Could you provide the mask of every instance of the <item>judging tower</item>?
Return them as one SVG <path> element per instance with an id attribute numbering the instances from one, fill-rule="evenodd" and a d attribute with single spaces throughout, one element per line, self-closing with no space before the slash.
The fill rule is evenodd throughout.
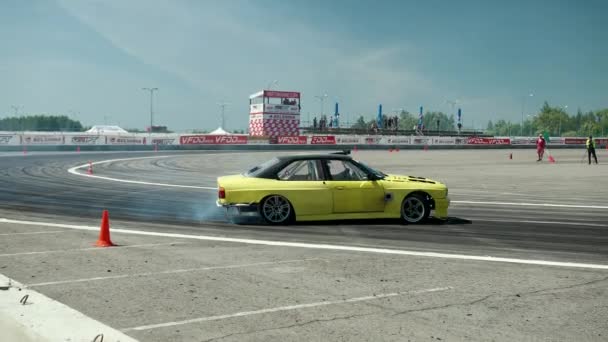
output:
<path id="1" fill-rule="evenodd" d="M 249 136 L 266 136 L 270 137 L 285 136 L 295 136 L 299 135 L 300 118 L 300 92 L 264 90 L 251 95 L 249 99 L 250 103 Z"/>

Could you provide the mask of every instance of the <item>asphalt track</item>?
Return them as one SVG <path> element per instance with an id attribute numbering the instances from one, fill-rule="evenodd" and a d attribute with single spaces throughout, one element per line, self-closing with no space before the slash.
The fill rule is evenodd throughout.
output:
<path id="1" fill-rule="evenodd" d="M 581 164 L 582 150 L 552 150 L 557 163 L 536 162 L 533 150 L 515 150 L 511 160 L 508 150 L 438 151 L 361 151 L 353 156 L 388 173 L 427 176 L 447 183 L 453 201 L 448 222 L 433 220 L 423 225 L 404 225 L 397 221 L 369 221 L 298 224 L 286 227 L 230 224 L 216 204 L 215 177 L 240 172 L 272 156 L 277 152 L 39 153 L 0 155 L 0 273 L 142 341 L 300 341 L 304 340 L 335 341 L 473 340 L 488 341 L 541 340 L 564 341 L 606 341 L 608 311 L 608 241 L 607 164 L 593 165 Z M 114 239 L 122 248 L 92 249 L 102 208 L 110 210 Z M 86 176 L 86 168 L 75 167 L 94 161 L 93 177 Z M 600 162 L 608 159 L 607 151 L 598 151 Z"/>
<path id="2" fill-rule="evenodd" d="M 608 213 L 606 165 L 590 165 L 580 163 L 580 150 L 555 150 L 556 164 L 536 163 L 532 151 L 517 151 L 514 160 L 507 159 L 508 151 L 420 151 L 398 152 L 369 151 L 357 152 L 354 156 L 386 172 L 428 176 L 448 183 L 453 202 L 448 222 L 431 221 L 427 224 L 404 226 L 398 222 L 370 221 L 302 224 L 288 227 L 250 226 L 235 226 L 228 223 L 222 209 L 216 207 L 215 177 L 226 174 L 238 173 L 276 154 L 271 152 L 199 153 L 139 153 L 39 154 L 3 156 L 0 162 L 0 210 L 43 213 L 69 217 L 98 219 L 102 209 L 109 209 L 112 219 L 169 224 L 173 229 L 226 234 L 242 237 L 279 239 L 288 241 L 325 242 L 384 247 L 412 248 L 416 250 L 462 252 L 479 254 L 532 256 L 580 261 L 606 261 L 608 257 Z M 68 169 L 89 162 L 117 160 L 112 162 L 94 165 L 94 176 L 128 181 L 187 186 L 177 187 L 132 183 L 78 176 L 68 173 Z M 86 167 L 77 171 L 86 174 Z"/>

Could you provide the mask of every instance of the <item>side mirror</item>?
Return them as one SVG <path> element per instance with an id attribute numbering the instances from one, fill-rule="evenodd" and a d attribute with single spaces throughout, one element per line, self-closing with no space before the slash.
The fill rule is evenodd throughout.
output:
<path id="1" fill-rule="evenodd" d="M 375 181 L 379 179 L 379 177 L 377 175 L 373 174 L 372 174 L 371 173 L 367 175 L 367 179 L 371 181 Z"/>

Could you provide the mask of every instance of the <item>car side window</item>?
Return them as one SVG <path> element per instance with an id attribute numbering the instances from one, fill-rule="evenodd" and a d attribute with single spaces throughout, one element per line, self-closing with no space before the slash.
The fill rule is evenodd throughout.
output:
<path id="1" fill-rule="evenodd" d="M 277 173 L 278 179 L 288 181 L 316 181 L 320 179 L 320 175 L 318 171 L 317 164 L 312 160 L 303 160 L 297 161 L 291 163 Z"/>
<path id="2" fill-rule="evenodd" d="M 366 174 L 360 169 L 353 164 L 348 161 L 338 160 L 328 160 L 327 164 L 329 171 L 332 180 L 341 181 L 357 181 L 366 180 L 367 178 Z"/>

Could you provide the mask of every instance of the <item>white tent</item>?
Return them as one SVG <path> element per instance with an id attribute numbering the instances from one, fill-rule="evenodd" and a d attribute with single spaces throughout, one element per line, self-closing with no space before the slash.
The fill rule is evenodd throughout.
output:
<path id="1" fill-rule="evenodd" d="M 226 131 L 221 127 L 220 127 L 215 130 L 209 133 L 211 135 L 227 135 L 232 134 Z"/>
<path id="2" fill-rule="evenodd" d="M 101 125 L 97 126 L 94 126 L 86 132 L 89 133 L 93 133 L 100 134 L 107 133 L 124 134 L 128 133 L 127 131 L 123 129 L 118 126 L 110 126 Z"/>

